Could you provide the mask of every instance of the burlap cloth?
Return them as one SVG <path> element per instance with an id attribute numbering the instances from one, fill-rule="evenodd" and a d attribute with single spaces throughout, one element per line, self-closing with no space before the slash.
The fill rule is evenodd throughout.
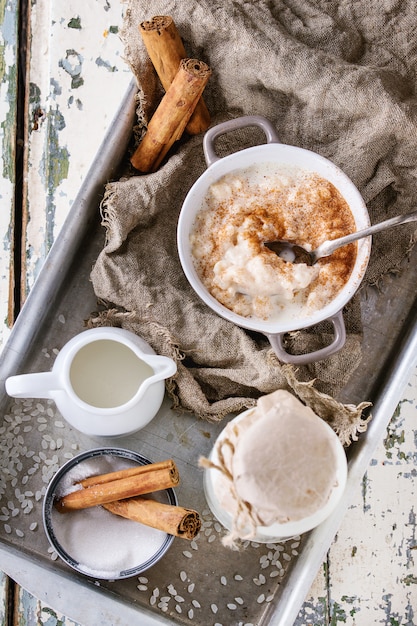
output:
<path id="1" fill-rule="evenodd" d="M 149 61 L 138 30 L 139 23 L 156 15 L 172 15 L 190 56 L 206 61 L 214 72 L 203 95 L 214 123 L 242 115 L 259 113 L 273 121 L 282 142 L 314 150 L 339 165 L 359 188 L 366 202 L 373 223 L 413 209 L 417 171 L 416 94 L 417 48 L 415 44 L 416 21 L 413 1 L 380 0 L 329 2 L 325 0 L 281 0 L 256 2 L 212 0 L 162 1 L 128 0 L 121 35 L 125 45 L 125 56 L 139 82 L 138 138 L 162 95 L 160 84 Z M 108 239 L 91 273 L 95 294 L 106 303 L 107 309 L 91 317 L 89 325 L 118 325 L 140 334 L 158 353 L 174 357 L 179 371 L 166 385 L 176 407 L 213 421 L 254 404 L 258 396 L 280 388 L 288 388 L 332 424 L 345 445 L 367 426 L 361 414 L 368 398 L 358 406 L 342 405 L 334 400 L 361 358 L 361 330 L 358 297 L 354 298 L 344 312 L 349 337 L 343 350 L 333 357 L 298 369 L 281 365 L 264 337 L 244 330 L 218 317 L 195 295 L 184 276 L 176 252 L 176 224 L 183 201 L 192 184 L 205 170 L 201 136 L 182 137 L 158 172 L 142 176 L 132 170 L 124 180 L 108 184 L 102 209 Z M 396 271 L 414 240 L 413 225 L 376 235 L 365 284 L 377 284 L 387 273 Z M 265 141 L 257 131 L 250 130 L 225 138 L 218 148 L 220 154 Z M 329 330 L 293 333 L 293 347 L 311 349 L 318 346 Z"/>

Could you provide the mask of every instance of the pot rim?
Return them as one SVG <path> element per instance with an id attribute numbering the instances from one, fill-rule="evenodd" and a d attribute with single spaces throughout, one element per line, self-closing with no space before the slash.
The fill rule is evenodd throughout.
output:
<path id="1" fill-rule="evenodd" d="M 184 272 L 192 288 L 205 303 L 220 316 L 241 327 L 269 335 L 281 334 L 313 326 L 336 315 L 354 295 L 363 279 L 368 265 L 372 240 L 371 236 L 357 241 L 357 257 L 350 277 L 342 289 L 330 303 L 310 315 L 286 321 L 267 321 L 256 318 L 238 315 L 223 305 L 211 295 L 198 276 L 192 258 L 190 247 L 189 236 L 196 215 L 200 209 L 202 201 L 210 185 L 232 171 L 243 169 L 255 164 L 270 163 L 294 166 L 318 173 L 335 185 L 347 202 L 352 212 L 358 230 L 370 226 L 370 220 L 366 205 L 359 191 L 347 175 L 330 160 L 310 150 L 276 142 L 246 148 L 226 156 L 212 163 L 193 185 L 186 196 L 179 216 L 177 232 L 177 242 L 180 261 Z"/>

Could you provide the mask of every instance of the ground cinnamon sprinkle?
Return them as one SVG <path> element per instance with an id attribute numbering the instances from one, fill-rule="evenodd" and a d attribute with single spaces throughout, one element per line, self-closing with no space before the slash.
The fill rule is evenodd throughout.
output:
<path id="1" fill-rule="evenodd" d="M 210 187 L 205 203 L 197 217 L 191 237 L 192 250 L 197 271 L 206 287 L 223 305 L 241 315 L 273 320 L 289 316 L 301 317 L 321 308 L 335 297 L 349 278 L 355 262 L 357 246 L 353 244 L 341 248 L 312 267 L 288 263 L 263 246 L 263 242 L 282 239 L 313 249 L 326 240 L 343 236 L 355 230 L 355 221 L 347 203 L 332 183 L 311 172 L 280 167 L 268 163 L 229 173 Z"/>

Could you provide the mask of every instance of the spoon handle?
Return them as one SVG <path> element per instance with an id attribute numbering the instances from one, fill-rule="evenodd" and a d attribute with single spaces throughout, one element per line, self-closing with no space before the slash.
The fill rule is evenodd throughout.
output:
<path id="1" fill-rule="evenodd" d="M 317 257 L 327 256 L 331 254 L 340 247 L 348 244 L 391 227 L 409 222 L 417 221 L 417 210 L 408 214 L 397 216 L 348 235 L 337 239 L 323 242 L 317 249 Z"/>

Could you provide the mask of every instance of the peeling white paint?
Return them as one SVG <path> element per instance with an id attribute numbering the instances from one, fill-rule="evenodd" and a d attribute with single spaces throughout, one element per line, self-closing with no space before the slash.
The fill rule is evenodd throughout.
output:
<path id="1" fill-rule="evenodd" d="M 303 626 L 308 623 L 319 626 L 327 624 L 349 626 L 371 626 L 375 624 L 404 625 L 417 624 L 417 373 L 416 368 L 410 374 L 410 380 L 398 409 L 389 426 L 386 438 L 378 447 L 373 461 L 370 465 L 363 484 L 358 484 L 355 496 L 328 555 L 328 589 L 326 589 L 324 573 L 320 572 L 310 592 L 308 600 L 295 626 Z M 328 622 L 321 619 L 324 597 L 328 605 Z M 311 621 L 304 621 L 308 615 Z"/>
<path id="2" fill-rule="evenodd" d="M 32 27 L 32 54 L 30 68 L 30 77 L 40 96 L 39 102 L 31 105 L 29 124 L 37 107 L 42 111 L 38 129 L 31 132 L 28 138 L 29 167 L 28 172 L 28 223 L 26 243 L 27 255 L 27 289 L 31 287 L 40 269 L 51 244 L 61 228 L 100 144 L 131 80 L 130 70 L 122 58 L 122 44 L 116 30 L 122 25 L 122 5 L 118 2 L 109 3 L 97 1 L 92 3 L 73 0 L 63 5 L 52 2 L 33 4 Z M 45 162 L 45 153 L 51 161 Z"/>

